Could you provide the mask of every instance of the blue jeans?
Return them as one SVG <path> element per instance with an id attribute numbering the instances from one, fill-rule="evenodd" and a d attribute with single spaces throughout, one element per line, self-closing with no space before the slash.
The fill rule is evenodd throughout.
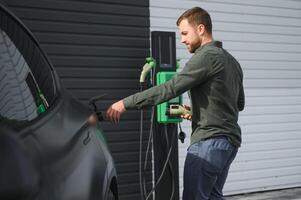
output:
<path id="1" fill-rule="evenodd" d="M 228 174 L 229 168 L 237 153 L 238 148 L 229 142 L 225 136 L 217 136 L 219 137 L 210 138 L 191 145 L 188 149 L 187 156 L 185 161 L 184 172 L 184 181 L 183 200 L 224 200 L 222 190 L 226 180 Z"/>

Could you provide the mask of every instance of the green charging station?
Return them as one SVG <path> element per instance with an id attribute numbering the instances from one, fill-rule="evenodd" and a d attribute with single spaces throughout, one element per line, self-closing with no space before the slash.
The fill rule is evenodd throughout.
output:
<path id="1" fill-rule="evenodd" d="M 174 98 L 169 100 L 169 101 L 157 105 L 157 122 L 162 123 L 177 123 L 182 122 L 182 118 L 178 117 L 169 116 L 166 114 L 171 105 L 182 105 L 182 95 L 179 96 Z M 164 83 L 172 78 L 176 73 L 177 72 L 158 72 L 156 75 L 156 84 L 159 85 Z"/>
<path id="2" fill-rule="evenodd" d="M 179 63 L 176 58 L 175 33 L 173 32 L 169 32 L 153 31 L 152 34 L 152 51 L 153 61 L 156 67 L 153 71 L 153 77 L 155 77 L 155 81 L 156 85 L 162 84 L 170 80 L 176 73 L 178 66 L 179 68 Z M 166 102 L 159 104 L 156 109 L 157 122 L 161 124 L 174 124 L 182 122 L 182 118 L 178 115 L 169 115 L 169 110 L 171 107 L 171 105 L 182 105 L 182 96 L 178 96 Z"/>
<path id="3" fill-rule="evenodd" d="M 178 200 L 179 194 L 179 185 L 177 180 L 179 176 L 178 167 L 178 123 L 182 120 L 178 114 L 174 114 L 174 112 L 169 112 L 177 109 L 171 110 L 172 106 L 176 107 L 182 104 L 182 97 L 180 96 L 169 100 L 156 106 L 155 111 L 155 115 L 153 131 L 153 139 L 154 171 L 154 181 L 157 182 L 162 179 L 163 181 L 156 187 L 155 194 L 155 200 L 164 200 L 169 199 L 174 200 Z M 176 74 L 177 68 L 175 32 L 153 31 L 151 33 L 151 55 L 155 63 L 155 66 L 152 71 L 152 85 L 160 85 L 173 78 Z M 163 162 L 165 164 L 168 159 L 168 167 L 164 168 Z M 172 199 L 170 194 L 174 194 Z"/>

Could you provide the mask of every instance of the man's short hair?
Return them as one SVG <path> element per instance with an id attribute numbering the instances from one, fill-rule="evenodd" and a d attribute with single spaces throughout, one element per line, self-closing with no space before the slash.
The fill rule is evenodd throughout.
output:
<path id="1" fill-rule="evenodd" d="M 187 19 L 190 24 L 198 26 L 198 25 L 202 24 L 205 26 L 206 30 L 208 33 L 212 34 L 212 25 L 211 18 L 208 12 L 205 10 L 199 7 L 193 7 L 193 8 L 186 10 L 178 19 L 176 23 L 178 27 L 179 25 L 183 19 Z"/>

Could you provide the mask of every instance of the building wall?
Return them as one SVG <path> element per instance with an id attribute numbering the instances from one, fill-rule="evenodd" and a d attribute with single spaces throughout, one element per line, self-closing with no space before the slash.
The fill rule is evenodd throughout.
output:
<path id="1" fill-rule="evenodd" d="M 175 31 L 177 35 L 177 57 L 181 59 L 181 67 L 191 56 L 181 44 L 175 23 L 179 15 L 185 10 L 194 6 L 203 7 L 212 14 L 214 38 L 224 42 L 224 47 L 238 59 L 244 71 L 244 81 L 246 97 L 246 108 L 240 115 L 240 123 L 243 133 L 243 143 L 233 164 L 224 190 L 226 194 L 233 194 L 297 186 L 301 186 L 301 45 L 301 2 L 293 0 L 248 0 L 244 1 L 226 0 L 203 1 L 199 0 L 152 0 L 148 1 L 134 0 L 128 2 L 120 0 L 94 0 L 90 1 L 76 0 L 50 1 L 26 0 L 0 0 L 0 2 L 8 6 L 35 34 L 52 61 L 64 84 L 69 91 L 85 103 L 93 96 L 104 93 L 108 94 L 99 105 L 104 111 L 110 103 L 139 90 L 138 80 L 140 68 L 149 54 L 149 24 L 152 31 Z M 103 122 L 109 144 L 116 162 L 119 178 L 121 199 L 135 199 L 139 198 L 139 122 L 139 112 L 131 111 L 125 114 L 121 123 L 117 126 Z M 182 179 L 183 165 L 189 141 L 189 136 L 183 144 L 179 143 L 180 191 L 182 190 Z M 146 147 L 147 135 L 149 127 L 149 113 L 145 113 L 145 126 L 144 147 Z M 185 121 L 182 125 L 188 136 L 190 133 L 190 123 Z M 151 170 L 148 170 L 148 179 L 151 183 Z M 190 103 L 185 93 L 185 103 Z"/>
<path id="2" fill-rule="evenodd" d="M 2 4 L 6 5 L 34 34 L 49 57 L 60 77 L 64 86 L 75 96 L 87 105 L 91 97 L 103 94 L 107 94 L 99 103 L 100 110 L 105 111 L 110 104 L 139 90 L 139 74 L 146 57 L 150 55 L 149 4 L 149 0 L 133 0 L 129 1 L 117 0 L 92 0 L 88 1 L 82 0 L 0 0 Z M 105 121 L 100 124 L 104 129 L 109 146 L 114 158 L 117 170 L 120 196 L 120 200 L 131 200 L 140 199 L 139 166 L 140 113 L 136 111 L 128 111 L 122 118 L 121 122 L 117 125 Z M 145 152 L 149 129 L 150 113 L 145 112 L 144 121 L 143 152 Z M 146 174 L 146 182 L 150 185 L 152 181 L 152 173 L 150 162 Z"/>
<path id="3" fill-rule="evenodd" d="M 244 111 L 240 113 L 239 123 L 242 129 L 242 146 L 230 170 L 229 176 L 224 188 L 225 194 L 236 194 L 240 193 L 301 186 L 301 65 L 301 2 L 292 0 L 268 0 L 264 1 L 254 0 L 239 1 L 233 0 L 216 0 L 212 1 L 192 0 L 181 1 L 177 0 L 150 0 L 150 15 L 151 31 L 175 31 L 177 35 L 177 57 L 181 59 L 181 68 L 191 56 L 187 51 L 183 44 L 181 44 L 175 21 L 186 9 L 196 6 L 204 7 L 212 16 L 214 39 L 223 41 L 224 47 L 238 59 L 244 71 L 244 83 L 246 99 L 246 106 Z M 180 193 L 182 190 L 182 180 L 183 166 L 189 141 L 189 136 L 183 144 L 179 143 Z M 183 122 L 182 124 L 188 136 L 191 131 L 189 122 Z M 189 103 L 186 93 L 184 102 Z"/>

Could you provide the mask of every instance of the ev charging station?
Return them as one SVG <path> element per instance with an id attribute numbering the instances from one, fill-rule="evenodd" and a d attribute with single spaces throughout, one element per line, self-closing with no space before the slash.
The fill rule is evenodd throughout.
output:
<path id="1" fill-rule="evenodd" d="M 168 199 L 177 200 L 179 197 L 179 184 L 178 149 L 178 131 L 177 124 L 182 121 L 180 116 L 181 112 L 179 112 L 182 104 L 182 96 L 178 96 L 166 102 L 157 105 L 155 111 L 155 119 L 153 125 L 153 138 L 154 160 L 154 183 L 160 182 L 155 187 L 155 200 L 164 200 Z M 176 57 L 175 36 L 175 32 L 169 32 L 153 31 L 151 34 L 151 41 L 152 57 L 155 63 L 155 66 L 152 71 L 153 82 L 157 85 L 162 84 L 171 79 L 176 73 L 178 65 Z"/>

